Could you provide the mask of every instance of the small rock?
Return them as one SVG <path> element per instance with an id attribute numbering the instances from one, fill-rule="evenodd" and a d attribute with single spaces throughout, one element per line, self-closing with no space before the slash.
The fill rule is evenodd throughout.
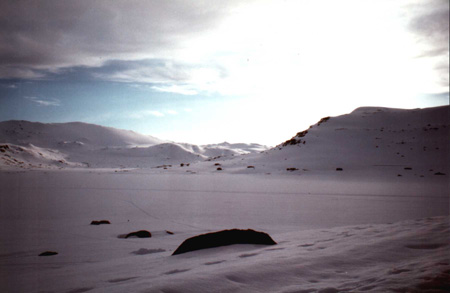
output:
<path id="1" fill-rule="evenodd" d="M 111 224 L 110 221 L 106 220 L 101 220 L 99 221 L 93 221 L 89 224 L 92 225 L 98 225 L 107 224 Z"/>
<path id="2" fill-rule="evenodd" d="M 58 253 L 59 252 L 50 251 L 47 251 L 40 253 L 39 256 L 48 256 L 57 255 Z"/>
<path id="3" fill-rule="evenodd" d="M 336 171 L 343 171 L 343 168 L 338 167 L 337 169 L 336 167 Z"/>
<path id="4" fill-rule="evenodd" d="M 132 232 L 126 235 L 125 238 L 133 237 L 144 238 L 150 238 L 152 236 L 150 232 L 145 230 L 139 230 L 141 231 Z"/>

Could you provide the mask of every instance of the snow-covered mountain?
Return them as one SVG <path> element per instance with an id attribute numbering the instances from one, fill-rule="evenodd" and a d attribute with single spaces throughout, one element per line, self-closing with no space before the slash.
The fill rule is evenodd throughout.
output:
<path id="1" fill-rule="evenodd" d="M 84 166 L 107 168 L 139 168 L 170 167 L 190 164 L 190 169 L 197 172 L 214 171 L 219 168 L 226 173 L 282 173 L 305 174 L 325 171 L 362 172 L 378 174 L 390 173 L 399 177 L 412 175 L 419 177 L 437 173 L 449 174 L 450 153 L 449 142 L 450 133 L 449 106 L 407 110 L 376 107 L 367 107 L 359 108 L 348 114 L 335 117 L 325 117 L 308 129 L 300 132 L 291 138 L 271 149 L 258 144 L 236 144 L 224 143 L 199 146 L 194 144 L 169 142 L 130 131 L 77 122 L 57 124 L 46 124 L 23 121 L 9 121 L 0 123 L 0 141 L 2 145 L 0 157 L 0 166 L 40 167 L 51 166 L 55 167 Z"/>
<path id="2" fill-rule="evenodd" d="M 165 142 L 152 136 L 143 135 L 132 131 L 118 129 L 80 122 L 62 123 L 54 123 L 46 124 L 37 122 L 21 121 L 13 121 L 0 122 L 0 141 L 20 145 L 25 145 L 32 144 L 40 147 L 51 148 L 60 148 L 83 147 L 87 148 L 106 147 L 123 147 L 135 145 L 155 145 Z"/>
<path id="3" fill-rule="evenodd" d="M 184 143 L 169 142 L 150 136 L 141 134 L 131 131 L 78 122 L 66 123 L 54 123 L 48 124 L 24 121 L 6 121 L 0 123 L 0 141 L 1 146 L 0 166 L 17 166 L 23 168 L 64 167 L 79 167 L 83 166 L 107 168 L 125 167 L 130 168 L 147 168 L 185 164 L 217 158 L 258 152 L 269 148 L 256 144 L 225 144 L 200 146 Z"/>
<path id="4" fill-rule="evenodd" d="M 406 110 L 375 107 L 358 108 L 349 114 L 333 117 L 325 117 L 308 129 L 300 132 L 290 139 L 267 151 L 217 163 L 221 165 L 222 171 L 236 173 L 282 173 L 305 174 L 326 171 L 358 172 L 391 173 L 396 176 L 415 176 L 419 177 L 442 172 L 448 175 L 450 159 L 450 129 L 449 106 L 432 108 Z"/>

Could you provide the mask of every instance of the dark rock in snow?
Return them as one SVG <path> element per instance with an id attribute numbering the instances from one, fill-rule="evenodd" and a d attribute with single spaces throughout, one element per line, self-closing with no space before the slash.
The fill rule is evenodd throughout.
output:
<path id="1" fill-rule="evenodd" d="M 445 173 L 439 172 L 438 172 L 433 175 L 445 175 Z"/>
<path id="2" fill-rule="evenodd" d="M 133 237 L 144 238 L 150 238 L 152 236 L 150 232 L 145 230 L 139 230 L 141 231 L 132 232 L 126 235 L 125 238 Z"/>
<path id="3" fill-rule="evenodd" d="M 59 252 L 50 251 L 47 251 L 40 253 L 39 256 L 48 256 L 57 255 L 58 253 Z"/>
<path id="4" fill-rule="evenodd" d="M 170 235 L 173 235 L 174 233 L 172 231 L 166 230 L 166 233 Z"/>
<path id="5" fill-rule="evenodd" d="M 245 230 L 237 229 L 233 229 L 231 230 L 224 230 L 200 235 L 186 239 L 175 251 L 172 255 L 175 255 L 197 250 L 231 245 L 236 244 L 254 244 L 273 245 L 277 244 L 269 235 L 263 232 L 260 232 L 249 229 Z"/>
<path id="6" fill-rule="evenodd" d="M 340 167 L 336 168 L 336 171 L 343 171 L 343 168 L 338 168 Z"/>
<path id="7" fill-rule="evenodd" d="M 111 224 L 110 221 L 106 220 L 101 220 L 99 221 L 93 221 L 89 224 L 92 225 L 98 225 L 107 224 Z"/>
<path id="8" fill-rule="evenodd" d="M 321 118 L 319 122 L 318 121 L 318 126 L 321 126 L 319 125 L 329 120 L 331 117 L 328 116 L 326 117 Z"/>
<path id="9" fill-rule="evenodd" d="M 297 168 L 291 167 L 293 168 L 288 168 L 285 170 L 290 171 L 296 171 L 299 169 Z"/>

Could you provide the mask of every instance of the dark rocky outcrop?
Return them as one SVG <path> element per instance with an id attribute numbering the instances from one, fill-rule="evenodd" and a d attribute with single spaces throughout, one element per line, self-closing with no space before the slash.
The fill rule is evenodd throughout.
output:
<path id="1" fill-rule="evenodd" d="M 326 117 L 321 118 L 319 122 L 318 121 L 318 126 L 321 126 L 319 125 L 329 120 L 331 117 L 328 116 Z"/>
<path id="2" fill-rule="evenodd" d="M 99 221 L 93 221 L 89 224 L 92 225 L 98 225 L 107 224 L 111 224 L 110 221 L 106 220 L 101 220 Z"/>
<path id="3" fill-rule="evenodd" d="M 152 236 L 150 232 L 145 230 L 142 230 L 138 231 L 129 233 L 124 237 L 127 238 L 132 237 L 145 238 L 150 238 Z"/>
<path id="4" fill-rule="evenodd" d="M 338 167 L 337 169 L 336 167 L 336 171 L 343 171 L 343 168 Z"/>
<path id="5" fill-rule="evenodd" d="M 172 255 L 175 255 L 197 250 L 231 245 L 236 244 L 252 244 L 275 245 L 276 243 L 269 235 L 263 232 L 260 232 L 249 229 L 245 230 L 237 229 L 230 230 L 224 230 L 200 235 L 190 238 L 186 239 L 175 251 Z"/>
<path id="6" fill-rule="evenodd" d="M 39 256 L 51 256 L 59 254 L 57 253 L 59 252 L 50 251 L 47 251 L 40 253 Z"/>
<path id="7" fill-rule="evenodd" d="M 282 146 L 295 145 L 302 143 L 302 140 L 299 138 L 305 137 L 308 132 L 308 130 L 303 130 L 305 131 L 299 132 L 294 136 L 294 137 L 289 140 L 288 140 L 283 143 L 282 142 Z M 303 142 L 304 144 L 304 141 Z"/>

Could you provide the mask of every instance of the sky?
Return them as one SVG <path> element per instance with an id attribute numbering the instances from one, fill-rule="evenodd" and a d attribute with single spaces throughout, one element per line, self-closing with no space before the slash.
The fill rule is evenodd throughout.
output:
<path id="1" fill-rule="evenodd" d="M 274 146 L 284 141 L 318 121 L 321 117 L 345 114 L 360 106 L 376 106 L 400 108 L 423 108 L 449 104 L 449 0 L 297 0 L 275 1 L 266 0 L 194 1 L 113 1 L 5 0 L 0 2 L 0 120 L 25 120 L 52 123 L 79 121 L 130 130 L 168 140 L 198 144 L 229 142 L 253 142 Z"/>

